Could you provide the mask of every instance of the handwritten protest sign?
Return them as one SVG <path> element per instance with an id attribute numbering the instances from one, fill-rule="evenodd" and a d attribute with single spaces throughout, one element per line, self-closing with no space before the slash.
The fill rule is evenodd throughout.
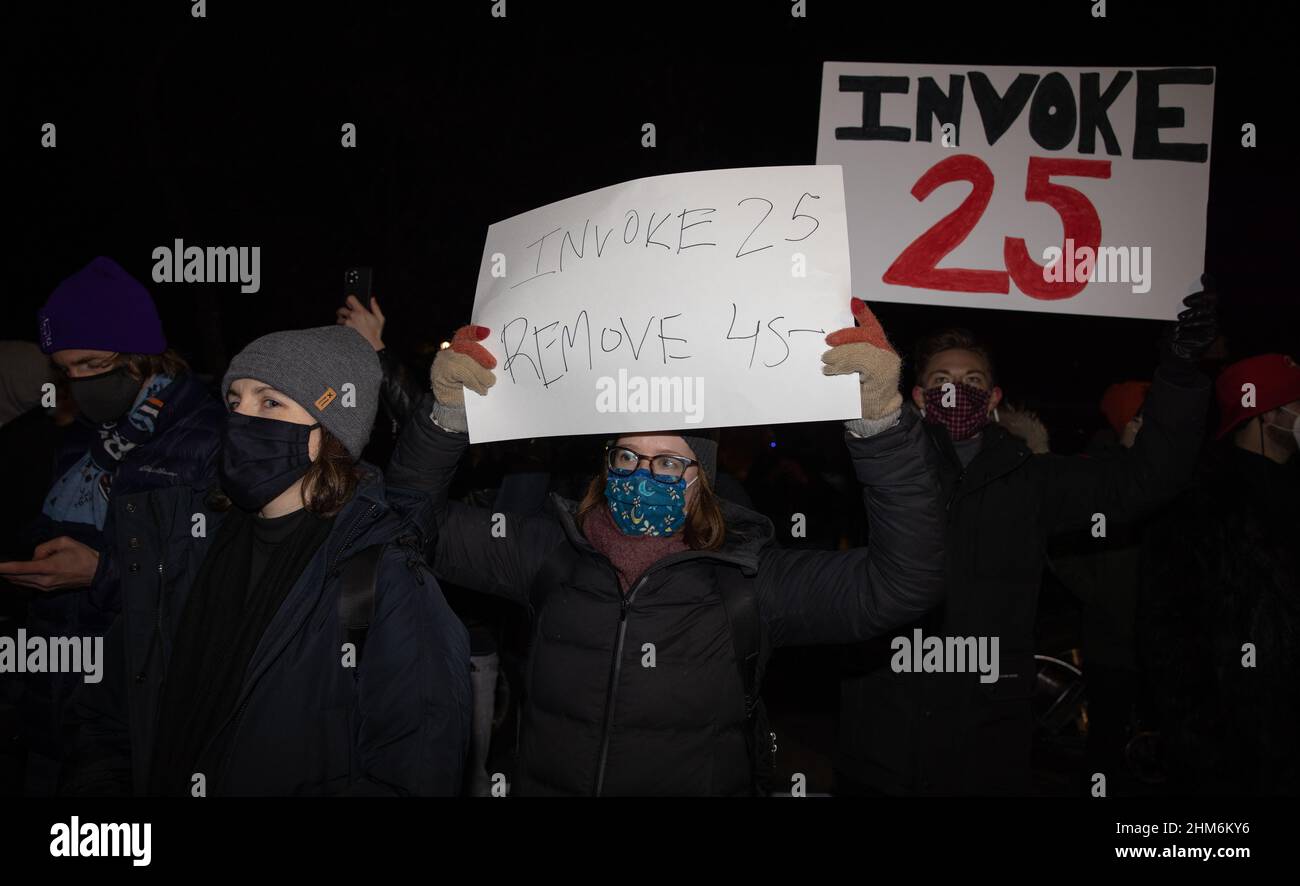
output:
<path id="1" fill-rule="evenodd" d="M 492 331 L 483 344 L 498 359 L 497 382 L 486 397 L 465 392 L 470 435 L 473 442 L 568 434 L 621 433 L 853 418 L 861 416 L 857 376 L 825 377 L 821 371 L 826 333 L 852 324 L 848 249 L 841 169 L 833 166 L 796 166 L 695 172 L 636 180 L 563 200 L 489 226 L 472 319 Z"/>
<path id="2" fill-rule="evenodd" d="M 823 72 L 817 160 L 844 167 L 856 295 L 873 300 L 1172 320 L 1183 297 L 1197 287 L 1204 259 L 1214 68 L 1054 68 L 844 63 L 826 62 Z"/>

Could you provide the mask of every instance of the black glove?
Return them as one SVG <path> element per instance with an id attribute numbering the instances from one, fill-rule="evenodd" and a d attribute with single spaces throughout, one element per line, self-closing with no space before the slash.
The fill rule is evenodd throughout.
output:
<path id="1" fill-rule="evenodd" d="M 1193 363 L 1203 357 L 1218 336 L 1218 296 L 1212 278 L 1207 274 L 1202 274 L 1201 281 L 1203 289 L 1186 297 L 1182 303 L 1187 307 L 1177 316 L 1177 321 L 1165 342 L 1166 349 L 1171 356 Z"/>

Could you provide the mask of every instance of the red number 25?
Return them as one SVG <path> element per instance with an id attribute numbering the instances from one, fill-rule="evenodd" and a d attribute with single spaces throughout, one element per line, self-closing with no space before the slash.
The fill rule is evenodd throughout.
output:
<path id="1" fill-rule="evenodd" d="M 1026 295 L 1040 299 L 1062 299 L 1074 296 L 1086 286 L 1088 281 L 1054 282 L 1044 281 L 1044 268 L 1032 259 L 1022 238 L 1005 237 L 1004 246 L 1005 271 L 952 268 L 939 269 L 935 266 L 962 242 L 978 222 L 988 204 L 994 188 L 994 174 L 984 162 L 971 154 L 949 157 L 930 168 L 915 184 L 910 193 L 921 202 L 940 186 L 953 181 L 968 181 L 973 187 L 966 200 L 909 245 L 882 276 L 884 283 L 948 291 L 1009 293 L 1009 279 Z M 1049 181 L 1053 175 L 1109 179 L 1111 172 L 1111 161 L 1058 158 L 1029 157 L 1025 200 L 1045 203 L 1056 209 L 1062 220 L 1065 239 L 1073 239 L 1076 251 L 1086 246 L 1095 251 L 1101 242 L 1101 223 L 1095 208 L 1081 191 Z"/>

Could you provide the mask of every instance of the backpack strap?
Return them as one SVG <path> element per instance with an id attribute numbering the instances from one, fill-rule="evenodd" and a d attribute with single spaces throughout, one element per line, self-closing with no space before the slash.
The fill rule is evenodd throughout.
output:
<path id="1" fill-rule="evenodd" d="M 339 621 L 343 628 L 345 641 L 353 644 L 356 651 L 356 664 L 360 665 L 367 635 L 374 613 L 378 566 L 385 544 L 381 543 L 362 548 L 344 563 L 340 574 L 341 590 L 339 597 Z"/>

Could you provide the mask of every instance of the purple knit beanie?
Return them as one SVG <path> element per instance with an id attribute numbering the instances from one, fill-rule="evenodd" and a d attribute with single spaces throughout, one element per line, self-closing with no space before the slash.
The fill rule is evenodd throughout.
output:
<path id="1" fill-rule="evenodd" d="M 161 354 L 167 346 L 156 307 L 147 289 L 112 259 L 101 256 L 61 282 L 38 313 L 38 336 L 41 349 L 46 355 L 64 349 L 89 349 L 138 354 Z"/>

